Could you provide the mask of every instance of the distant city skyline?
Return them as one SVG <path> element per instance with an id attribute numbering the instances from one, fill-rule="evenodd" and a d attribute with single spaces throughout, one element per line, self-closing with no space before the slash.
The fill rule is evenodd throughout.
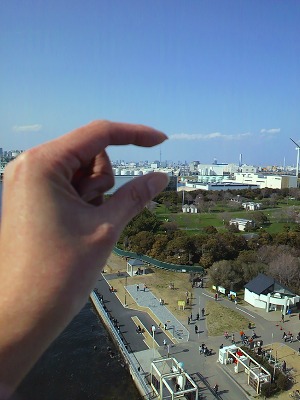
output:
<path id="1" fill-rule="evenodd" d="M 26 149 L 51 139 L 95 119 L 106 119 L 142 123 L 163 130 L 170 139 L 156 148 L 147 149 L 131 146 L 109 148 L 108 152 L 113 160 L 123 159 L 127 161 L 151 160 L 198 161 L 211 164 L 215 158 L 220 162 L 239 163 L 239 155 L 243 153 L 243 163 L 251 165 L 285 165 L 295 165 L 297 153 L 290 137 L 300 144 L 300 26 L 300 1 L 294 0 L 281 2 L 254 0 L 186 0 L 154 0 L 150 2 L 137 0 L 103 0 L 48 2 L 10 0 L 0 3 L 0 91 L 0 146 L 6 149 Z"/>

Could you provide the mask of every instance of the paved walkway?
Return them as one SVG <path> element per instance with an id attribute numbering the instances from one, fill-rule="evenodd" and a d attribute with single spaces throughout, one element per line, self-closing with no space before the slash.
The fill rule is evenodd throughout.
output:
<path id="1" fill-rule="evenodd" d="M 192 318 L 189 325 L 184 326 L 164 305 L 160 305 L 158 300 L 148 288 L 144 291 L 142 285 L 138 291 L 136 285 L 128 285 L 127 291 L 139 306 L 148 308 L 155 315 L 155 319 L 161 323 L 161 328 L 166 322 L 169 329 L 179 343 L 170 347 L 169 354 L 184 364 L 184 368 L 199 386 L 201 395 L 208 400 L 216 398 L 212 390 L 213 386 L 218 383 L 220 390 L 219 399 L 228 400 L 248 400 L 250 391 L 246 384 L 243 388 L 235 384 L 237 377 L 225 367 L 217 363 L 220 344 L 228 344 L 223 336 L 212 337 L 208 335 L 206 327 L 206 316 L 196 319 L 197 312 L 202 316 L 202 308 L 206 308 L 207 301 L 214 301 L 213 295 L 204 288 L 194 288 L 193 295 Z M 155 322 L 147 312 L 124 308 L 115 294 L 109 291 L 109 285 L 106 279 L 115 279 L 113 277 L 103 274 L 97 283 L 97 288 L 104 297 L 104 303 L 113 317 L 118 319 L 122 334 L 129 346 L 135 364 L 140 365 L 142 373 L 145 377 L 149 375 L 152 360 L 167 356 L 167 349 L 163 344 L 164 338 L 169 344 L 169 339 L 164 329 L 157 329 L 156 339 L 160 347 L 156 349 L 149 349 L 143 340 L 142 336 L 136 334 L 136 327 L 132 320 L 132 316 L 138 316 L 143 325 L 150 331 L 153 324 L 157 327 Z M 261 310 L 245 305 L 236 304 L 221 296 L 218 301 L 222 305 L 239 313 L 255 323 L 255 331 L 266 346 L 276 342 L 282 343 L 282 336 L 284 331 L 291 331 L 295 338 L 300 329 L 300 322 L 297 314 L 291 314 L 282 325 L 280 321 L 282 315 L 278 312 L 265 313 Z M 199 345 L 204 342 L 213 351 L 213 355 L 206 357 L 199 354 Z M 298 351 L 300 343 L 296 340 L 292 343 L 286 343 L 293 351 Z M 195 327 L 197 323 L 199 333 L 195 335 Z M 235 332 L 237 340 L 240 334 Z M 245 333 L 250 335 L 250 331 Z"/>
<path id="2" fill-rule="evenodd" d="M 223 371 L 221 367 L 217 362 L 218 356 L 218 350 L 220 338 L 208 338 L 204 340 L 209 346 L 215 348 L 214 355 L 206 357 L 199 354 L 199 345 L 207 335 L 205 325 L 205 319 L 196 322 L 202 327 L 200 334 L 195 335 L 194 330 L 194 319 L 188 327 L 190 330 L 190 336 L 188 342 L 181 339 L 179 344 L 170 346 L 168 354 L 179 362 L 183 362 L 185 370 L 193 379 L 199 388 L 199 392 L 203 399 L 210 400 L 216 399 L 229 400 L 245 400 L 249 399 L 241 388 L 233 383 L 233 382 Z M 115 294 L 109 291 L 109 283 L 106 281 L 107 275 L 101 275 L 96 286 L 98 290 L 104 297 L 104 303 L 112 316 L 120 321 L 121 332 L 126 342 L 128 342 L 131 353 L 132 360 L 136 367 L 141 366 L 141 375 L 148 380 L 151 369 L 151 364 L 154 359 L 167 356 L 167 349 L 163 344 L 163 339 L 169 340 L 163 329 L 157 332 L 156 339 L 160 346 L 158 349 L 149 349 L 143 341 L 141 335 L 136 335 L 135 327 L 131 317 L 137 315 L 144 325 L 150 329 L 151 325 L 155 323 L 148 313 L 124 308 Z M 165 306 L 161 306 L 158 299 L 149 291 L 139 291 L 138 297 L 136 297 L 136 285 L 129 289 L 132 290 L 134 299 L 139 298 L 141 306 L 156 310 L 161 310 L 162 326 L 165 322 L 166 318 L 166 311 L 171 314 L 173 319 L 177 321 L 175 317 L 170 313 Z M 217 382 L 220 388 L 220 394 L 218 398 L 212 388 Z M 178 320 L 183 330 L 187 330 Z"/>
<path id="3" fill-rule="evenodd" d="M 140 286 L 138 291 L 137 289 L 137 285 L 130 285 L 126 287 L 128 292 L 138 305 L 142 307 L 146 307 L 150 309 L 160 323 L 163 328 L 166 323 L 167 329 L 177 341 L 187 342 L 189 339 L 189 332 L 180 321 L 178 321 L 165 305 L 161 305 L 160 302 L 148 288 L 143 291 L 143 285 Z"/>

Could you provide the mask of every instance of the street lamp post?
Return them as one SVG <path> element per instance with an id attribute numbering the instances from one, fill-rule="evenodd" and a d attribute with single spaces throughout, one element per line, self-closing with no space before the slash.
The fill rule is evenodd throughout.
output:
<path id="1" fill-rule="evenodd" d="M 154 357 L 154 343 L 155 331 L 156 329 L 154 325 L 153 324 L 151 328 L 152 332 L 153 344 L 153 359 Z"/>
<path id="2" fill-rule="evenodd" d="M 127 291 L 127 274 L 126 276 L 125 286 L 124 301 L 124 305 L 126 308 L 127 304 L 127 297 L 126 299 Z"/>

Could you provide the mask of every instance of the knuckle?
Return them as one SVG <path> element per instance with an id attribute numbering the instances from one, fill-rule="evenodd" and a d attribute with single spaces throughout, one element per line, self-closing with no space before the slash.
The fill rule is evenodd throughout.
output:
<path id="1" fill-rule="evenodd" d="M 4 178 L 7 181 L 15 181 L 22 177 L 22 179 L 25 177 L 32 174 L 35 169 L 40 167 L 40 158 L 38 155 L 39 153 L 36 147 L 21 154 L 15 159 L 9 163 L 5 169 Z"/>
<path id="2" fill-rule="evenodd" d="M 116 228 L 113 224 L 109 223 L 103 223 L 101 226 L 101 234 L 102 238 L 105 238 L 105 241 L 106 245 L 110 246 L 114 245 L 118 238 L 118 233 Z"/>

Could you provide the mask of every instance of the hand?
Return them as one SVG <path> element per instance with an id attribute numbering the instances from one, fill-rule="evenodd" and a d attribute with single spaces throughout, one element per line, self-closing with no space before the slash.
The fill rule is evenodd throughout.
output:
<path id="1" fill-rule="evenodd" d="M 1 251 L 0 272 L 1 303 L 0 308 L 0 381 L 14 389 L 41 354 L 86 302 L 95 282 L 123 228 L 145 205 L 167 185 L 168 179 L 164 173 L 152 173 L 134 179 L 121 188 L 107 201 L 103 201 L 103 194 L 113 186 L 114 179 L 110 162 L 105 150 L 108 145 L 121 145 L 132 144 L 149 147 L 160 143 L 167 138 L 164 134 L 153 129 L 142 126 L 101 121 L 89 124 L 59 138 L 25 152 L 6 167 L 4 181 L 0 251 Z"/>

